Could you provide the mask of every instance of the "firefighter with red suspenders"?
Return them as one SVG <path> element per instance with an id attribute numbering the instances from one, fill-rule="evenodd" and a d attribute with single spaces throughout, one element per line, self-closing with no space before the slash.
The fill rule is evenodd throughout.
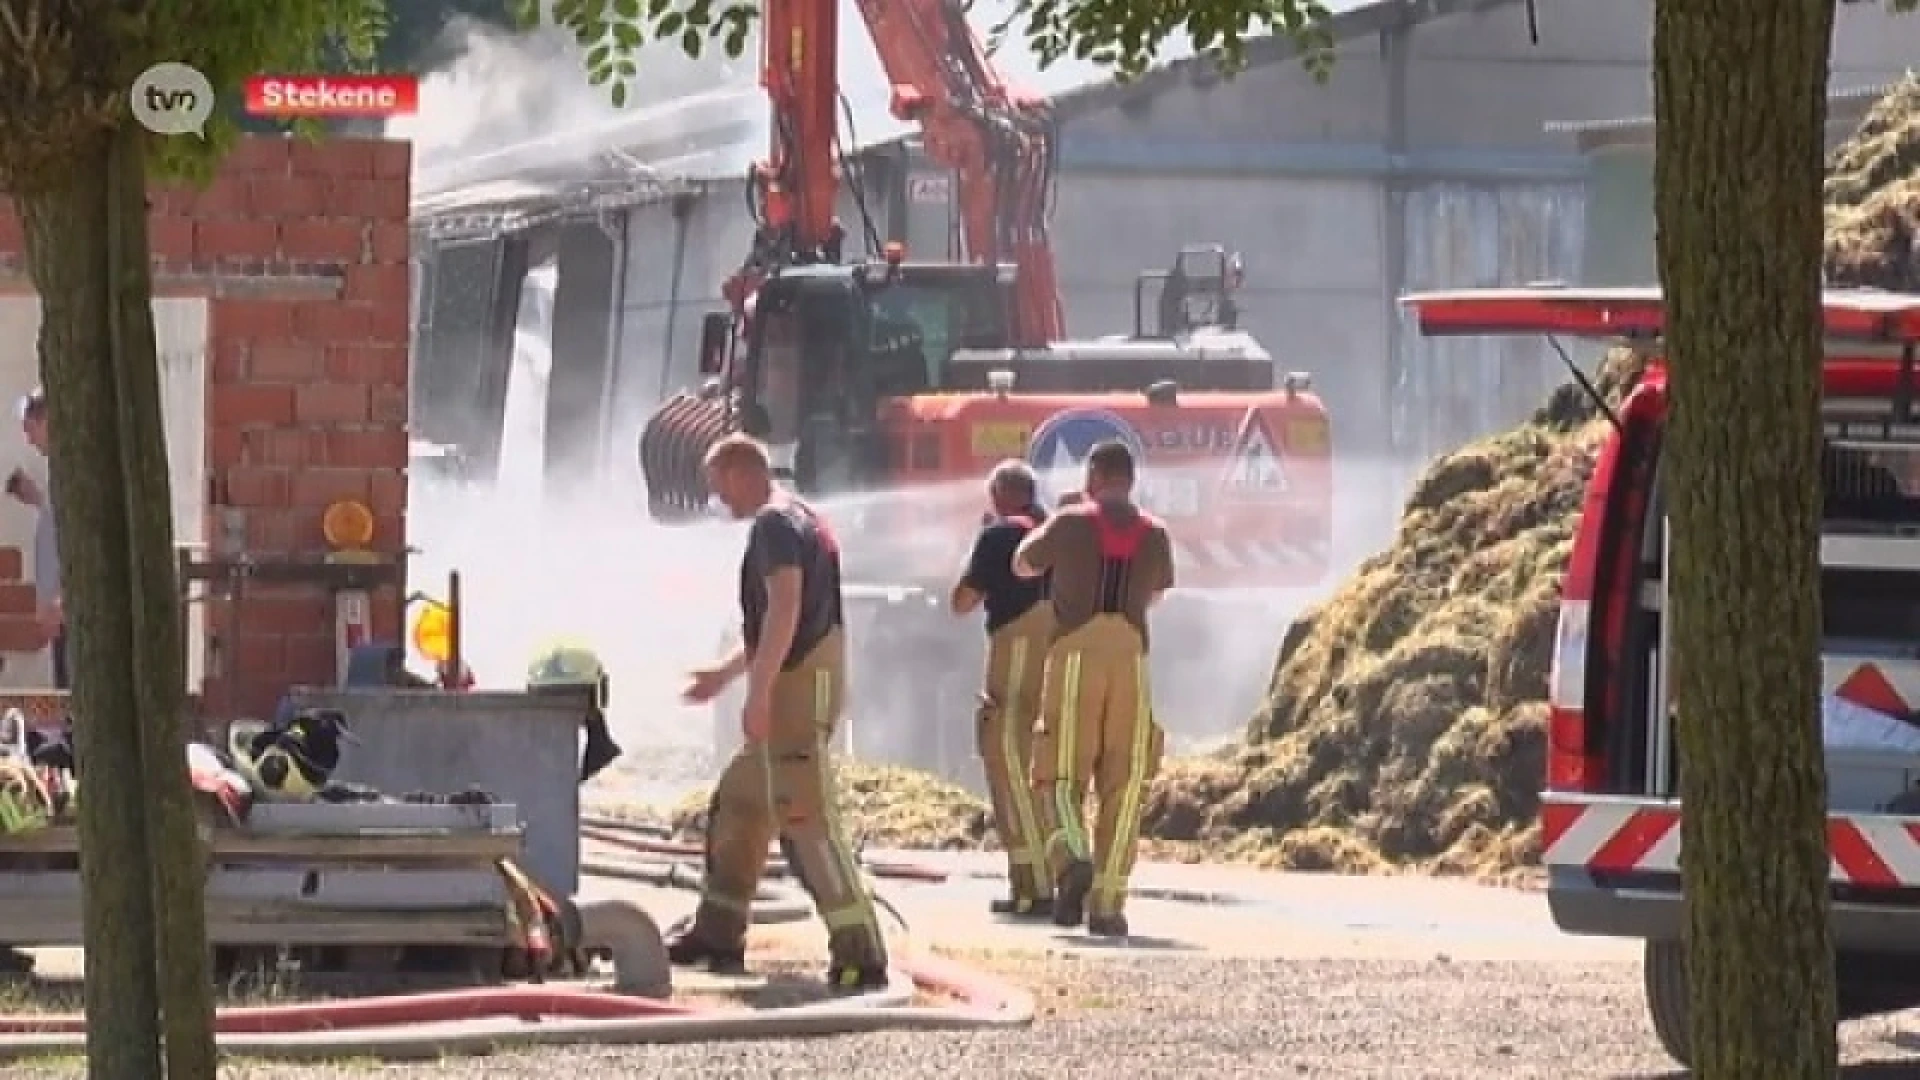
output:
<path id="1" fill-rule="evenodd" d="M 1053 888 L 1031 777 L 1031 751 L 1042 689 L 1045 656 L 1053 635 L 1054 619 L 1043 578 L 1022 578 L 1012 570 L 1013 554 L 1023 539 L 1048 518 L 1037 502 L 1037 477 L 1023 461 L 1009 460 L 998 464 L 989 475 L 988 493 L 991 509 L 972 547 L 964 573 L 951 591 L 950 606 L 955 615 L 966 615 L 984 606 L 988 653 L 977 727 L 978 748 L 988 783 L 996 829 L 1008 857 L 1009 895 L 993 902 L 992 912 L 1021 918 L 1044 917 L 1051 912 Z"/>
<path id="2" fill-rule="evenodd" d="M 1029 579 L 1047 575 L 1056 628 L 1045 666 L 1040 725 L 1035 738 L 1033 777 L 1051 850 L 1064 847 L 1064 863 L 1055 885 L 1053 919 L 1061 927 L 1084 923 L 1095 936 L 1124 937 L 1128 932 L 1123 903 L 1134 863 L 1145 788 L 1159 768 L 1165 738 L 1152 713 L 1148 668 L 1147 609 L 1175 583 L 1171 541 L 1164 526 L 1132 501 L 1136 462 L 1126 445 L 1111 441 L 1095 447 L 1086 459 L 1085 492 L 1021 541 L 1014 558 L 1014 572 Z M 1092 839 L 1087 836 L 1083 805 L 1090 782 L 1100 805 Z"/>

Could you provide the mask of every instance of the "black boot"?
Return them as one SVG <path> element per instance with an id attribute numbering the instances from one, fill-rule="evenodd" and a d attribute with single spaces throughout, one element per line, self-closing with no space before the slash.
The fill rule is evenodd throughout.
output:
<path id="1" fill-rule="evenodd" d="M 1129 936 L 1129 927 L 1126 917 L 1121 913 L 1089 914 L 1086 929 L 1090 935 L 1103 938 L 1124 938 Z"/>
<path id="2" fill-rule="evenodd" d="M 995 915 L 1019 919 L 1037 919 L 1049 917 L 1053 913 L 1054 901 L 1051 896 L 1036 897 L 1016 892 L 1009 896 L 993 900 L 990 905 L 990 912 Z"/>
<path id="3" fill-rule="evenodd" d="M 1058 882 L 1052 913 L 1054 924 L 1064 927 L 1073 927 L 1082 924 L 1086 914 L 1086 903 L 1094 881 L 1094 869 L 1091 863 L 1084 860 L 1074 860 L 1067 865 Z"/>
<path id="4" fill-rule="evenodd" d="M 885 966 L 858 964 L 834 964 L 829 967 L 826 979 L 829 990 L 837 994 L 853 994 L 883 990 L 889 986 L 889 977 Z"/>
<path id="5" fill-rule="evenodd" d="M 673 965 L 687 967 L 704 966 L 711 974 L 733 976 L 746 974 L 745 947 L 724 948 L 713 945 L 698 934 L 695 928 L 690 926 L 669 935 L 666 945 L 667 956 Z"/>

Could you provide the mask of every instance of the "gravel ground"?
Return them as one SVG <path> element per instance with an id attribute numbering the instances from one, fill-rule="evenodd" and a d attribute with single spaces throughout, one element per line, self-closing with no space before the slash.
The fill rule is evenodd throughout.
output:
<path id="1" fill-rule="evenodd" d="M 354 1062 L 308 1067 L 236 1064 L 228 1074 L 237 1078 L 446 1078 L 484 1075 L 509 1080 L 574 1076 L 710 1078 L 814 1077 L 877 1078 L 992 1076 L 1049 1078 L 1104 1076 L 1148 1079 L 1235 1075 L 1357 1078 L 1480 1077 L 1662 1077 L 1676 1075 L 1646 1027 L 1636 965 L 1426 960 L 1228 959 L 1169 956 L 1113 960 L 1003 955 L 984 962 L 1033 986 L 1041 1000 L 1041 1017 L 1031 1030 L 961 1034 L 885 1034 L 799 1041 L 568 1050 L 399 1066 Z M 1901 1059 L 1901 1018 L 1852 1023 L 1845 1032 L 1850 1078 L 1920 1076 Z M 58 1061 L 7 1075 L 78 1076 L 77 1064 Z"/>

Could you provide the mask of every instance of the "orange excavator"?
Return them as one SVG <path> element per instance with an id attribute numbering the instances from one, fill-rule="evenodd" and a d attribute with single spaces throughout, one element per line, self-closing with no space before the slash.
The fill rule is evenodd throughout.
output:
<path id="1" fill-rule="evenodd" d="M 1317 585 L 1328 569 L 1332 523 L 1328 413 L 1301 373 L 1276 377 L 1273 359 L 1236 321 L 1241 259 L 1218 246 L 1182 249 L 1169 269 L 1138 275 L 1131 333 L 1068 340 L 1047 230 L 1058 139 L 1048 103 L 1017 91 L 996 73 L 959 0 L 857 0 L 889 82 L 894 116 L 918 124 L 925 155 L 953 173 L 964 251 L 956 261 L 916 262 L 864 221 L 867 255 L 846 258 L 846 231 L 835 215 L 843 172 L 856 205 L 867 199 L 839 152 L 838 0 L 766 0 L 761 79 L 772 105 L 771 154 L 749 174 L 749 202 L 758 226 L 750 255 L 722 289 L 730 307 L 703 320 L 699 369 L 705 384 L 664 401 L 642 430 L 639 450 L 652 516 L 673 523 L 709 513 L 701 460 L 714 441 L 736 430 L 764 439 L 795 489 L 822 503 L 848 538 L 845 557 L 858 654 L 851 750 L 964 774 L 976 671 L 955 656 L 979 651 L 979 628 L 953 619 L 939 605 L 980 520 L 986 470 L 1003 457 L 1025 457 L 1053 496 L 1078 485 L 1078 466 L 1095 443 L 1117 439 L 1131 446 L 1140 465 L 1140 501 L 1170 522 L 1182 583 L 1160 619 L 1180 623 L 1184 595 L 1195 635 L 1210 624 L 1205 604 L 1227 593 Z M 1186 632 L 1162 632 L 1163 652 L 1184 656 L 1207 646 Z M 1179 671 L 1162 677 L 1164 704 L 1178 699 Z M 1198 683 L 1217 686 L 1221 673 L 1195 663 Z M 881 711 L 911 722 L 868 730 Z"/>

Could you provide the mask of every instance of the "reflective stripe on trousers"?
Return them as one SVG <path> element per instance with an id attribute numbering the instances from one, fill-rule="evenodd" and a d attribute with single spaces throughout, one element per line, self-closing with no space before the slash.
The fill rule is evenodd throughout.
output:
<path id="1" fill-rule="evenodd" d="M 886 964 L 885 948 L 875 911 L 844 833 L 828 748 L 838 714 L 844 679 L 844 642 L 837 631 L 776 680 L 771 702 L 772 730 L 766 743 L 744 745 L 729 763 L 714 790 L 707 830 L 707 877 L 693 932 L 716 947 L 737 948 L 744 942 L 751 904 L 765 866 L 768 845 L 777 837 L 795 876 L 808 891 L 829 931 L 829 947 L 835 963 L 871 967 Z"/>
<path id="2" fill-rule="evenodd" d="M 1152 715 L 1147 660 L 1139 633 L 1121 616 L 1103 615 L 1059 638 L 1049 650 L 1043 689 L 1042 729 L 1036 736 L 1034 771 L 1035 788 L 1052 793 L 1044 802 L 1049 855 L 1059 851 L 1069 860 L 1094 862 L 1095 880 L 1089 910 L 1094 913 L 1118 913 L 1123 906 L 1126 885 L 1135 861 L 1144 790 L 1158 770 L 1165 739 Z M 1089 784 L 1099 800 L 1093 837 L 1087 835 L 1083 807 Z"/>
<path id="3" fill-rule="evenodd" d="M 990 793 L 996 829 L 1007 854 L 1013 894 L 1036 898 L 1051 895 L 1051 874 L 1046 867 L 1044 839 L 1031 772 L 1033 738 L 1042 695 L 1045 654 L 1054 623 L 1050 606 L 1042 603 L 989 635 L 985 690 L 978 718 L 978 744 Z M 1039 793 L 1041 798 L 1051 798 L 1051 790 Z"/>

